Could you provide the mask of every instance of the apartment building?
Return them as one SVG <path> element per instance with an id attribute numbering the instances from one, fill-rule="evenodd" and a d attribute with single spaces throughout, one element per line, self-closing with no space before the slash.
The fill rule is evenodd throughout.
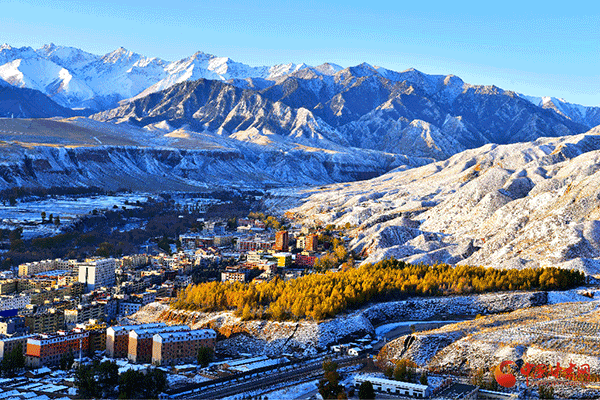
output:
<path id="1" fill-rule="evenodd" d="M 130 331 L 129 335 L 128 352 L 128 358 L 131 362 L 138 363 L 150 363 L 152 358 L 153 336 L 158 333 L 177 332 L 190 330 L 189 326 L 185 325 L 178 325 L 174 326 L 170 326 L 150 328 L 136 328 Z"/>
<path id="2" fill-rule="evenodd" d="M 105 304 L 99 303 L 94 301 L 94 302 L 86 304 L 79 304 L 76 308 L 64 310 L 65 322 L 66 326 L 72 326 L 83 323 L 91 319 L 96 320 L 106 320 L 105 308 Z"/>
<path id="3" fill-rule="evenodd" d="M 76 328 L 82 329 L 89 332 L 89 350 L 90 354 L 94 354 L 94 352 L 98 351 L 102 351 L 106 350 L 107 325 L 96 320 L 92 319 L 85 323 L 78 324 Z"/>
<path id="4" fill-rule="evenodd" d="M 9 312 L 12 310 L 18 310 L 24 308 L 29 304 L 30 304 L 31 298 L 29 295 L 23 294 L 17 295 L 0 295 L 0 315 L 4 314 L 3 311 Z"/>
<path id="5" fill-rule="evenodd" d="M 313 267 L 317 258 L 314 254 L 315 253 L 305 252 L 307 251 L 297 254 L 296 253 L 295 263 L 296 265 L 302 267 Z"/>
<path id="6" fill-rule="evenodd" d="M 19 282 L 15 279 L 9 279 L 5 280 L 1 280 L 0 283 L 0 295 L 6 295 L 11 294 L 17 291 L 17 282 Z"/>
<path id="7" fill-rule="evenodd" d="M 122 358 L 127 357 L 129 345 L 129 334 L 131 330 L 138 328 L 143 329 L 143 328 L 166 327 L 167 325 L 161 322 L 162 323 L 152 323 L 136 325 L 112 326 L 107 329 L 106 338 L 106 346 L 107 356 L 111 358 Z"/>
<path id="8" fill-rule="evenodd" d="M 273 256 L 277 261 L 277 266 L 283 268 L 290 267 L 292 263 L 292 253 L 286 252 L 280 252 L 273 254 Z"/>
<path id="9" fill-rule="evenodd" d="M 275 241 L 271 240 L 267 240 L 258 238 L 252 239 L 241 239 L 237 242 L 236 249 L 243 252 L 259 250 L 268 250 L 272 249 L 275 245 Z"/>
<path id="10" fill-rule="evenodd" d="M 276 232 L 274 249 L 278 251 L 285 252 L 289 251 L 289 236 L 288 231 L 280 231 Z"/>
<path id="11" fill-rule="evenodd" d="M 38 368 L 44 366 L 58 365 L 62 357 L 66 354 L 70 352 L 77 358 L 79 353 L 86 354 L 89 352 L 89 332 L 81 329 L 77 329 L 69 332 L 63 331 L 59 331 L 55 334 L 42 334 L 31 337 L 27 339 L 26 361 L 26 365 L 31 367 Z"/>
<path id="12" fill-rule="evenodd" d="M 69 269 L 69 262 L 64 260 L 58 259 L 52 260 L 48 259 L 50 260 L 45 260 L 33 262 L 28 263 L 20 264 L 18 268 L 18 275 L 19 277 L 32 275 L 43 272 L 55 270 L 65 270 Z"/>
<path id="13" fill-rule="evenodd" d="M 216 332 L 211 329 L 202 329 L 200 330 L 194 330 L 175 332 L 168 332 L 158 333 L 153 336 L 152 353 L 152 363 L 155 365 L 170 365 L 196 362 L 198 351 L 200 347 L 208 347 L 214 350 L 216 343 Z"/>
<path id="14" fill-rule="evenodd" d="M 0 317 L 0 336 L 20 336 L 27 333 L 27 329 L 25 325 L 25 321 L 24 317 L 20 316 L 16 316 L 12 317 Z"/>
<path id="15" fill-rule="evenodd" d="M 268 255 L 264 250 L 259 250 L 261 251 L 249 251 L 246 257 L 246 263 L 252 265 L 258 265 L 262 263 L 264 260 L 262 259 Z"/>
<path id="16" fill-rule="evenodd" d="M 65 325 L 64 311 L 56 308 L 49 308 L 44 310 L 35 312 L 31 314 L 25 315 L 25 325 L 29 330 L 30 333 L 49 333 L 64 329 Z"/>
<path id="17" fill-rule="evenodd" d="M 145 254 L 135 254 L 133 255 L 123 256 L 121 259 L 121 266 L 124 267 L 129 267 L 136 268 L 147 265 L 149 262 L 149 257 Z"/>
<path id="18" fill-rule="evenodd" d="M 221 272 L 221 281 L 224 282 L 246 282 L 249 276 L 249 272 L 250 271 L 241 269 L 239 270 L 227 270 L 223 272 Z"/>
<path id="19" fill-rule="evenodd" d="M 78 281 L 86 284 L 87 291 L 92 291 L 100 287 L 110 287 L 115 285 L 116 277 L 116 262 L 114 258 L 109 258 L 107 259 L 89 259 L 85 262 L 79 264 L 78 277 Z"/>
<path id="20" fill-rule="evenodd" d="M 24 335 L 26 336 L 4 337 L 0 337 L 0 360 L 3 359 L 5 354 L 8 354 L 16 348 L 16 347 L 21 346 L 22 351 L 25 356 L 27 346 L 27 342 L 28 338 L 35 336 L 33 335 Z"/>
<path id="21" fill-rule="evenodd" d="M 311 234 L 306 237 L 305 243 L 304 250 L 310 252 L 316 252 L 318 248 L 318 235 L 314 234 Z"/>

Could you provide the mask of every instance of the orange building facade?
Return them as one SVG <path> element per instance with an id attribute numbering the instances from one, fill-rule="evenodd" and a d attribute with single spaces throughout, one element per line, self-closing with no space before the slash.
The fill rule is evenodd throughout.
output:
<path id="1" fill-rule="evenodd" d="M 152 357 L 153 337 L 155 334 L 171 332 L 189 331 L 191 329 L 186 325 L 174 325 L 176 326 L 171 326 L 142 329 L 136 328 L 129 333 L 129 337 L 128 352 L 127 356 L 130 361 L 134 363 L 150 363 Z"/>
<path id="2" fill-rule="evenodd" d="M 177 332 L 166 332 L 153 335 L 152 358 L 153 365 L 171 365 L 196 362 L 198 351 L 201 347 L 207 347 L 214 350 L 216 343 L 216 332 L 211 329 L 196 330 Z"/>
<path id="3" fill-rule="evenodd" d="M 125 358 L 128 356 L 129 344 L 129 333 L 134 329 L 139 329 L 161 327 L 166 327 L 166 323 L 148 323 L 150 324 L 133 325 L 113 326 L 107 329 L 106 336 L 106 353 L 109 358 Z"/>
<path id="4" fill-rule="evenodd" d="M 27 339 L 26 361 L 26 365 L 31 367 L 38 368 L 44 366 L 58 365 L 65 354 L 72 353 L 76 359 L 81 349 L 82 354 L 88 354 L 89 350 L 89 332 L 82 329 L 76 329 L 69 332 L 59 331 L 55 334 L 43 334 L 34 336 Z"/>
<path id="5" fill-rule="evenodd" d="M 280 231 L 276 233 L 275 241 L 275 245 L 274 249 L 278 251 L 282 251 L 287 252 L 289 249 L 289 236 L 287 231 Z"/>

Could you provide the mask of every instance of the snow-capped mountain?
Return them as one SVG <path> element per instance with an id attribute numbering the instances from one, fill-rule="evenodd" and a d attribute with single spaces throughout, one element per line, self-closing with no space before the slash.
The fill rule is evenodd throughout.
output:
<path id="1" fill-rule="evenodd" d="M 71 71 L 79 71 L 82 67 L 100 59 L 101 57 L 84 51 L 73 47 L 61 46 L 57 46 L 53 43 L 50 43 L 37 50 L 37 54 L 41 57 L 49 60 Z"/>
<path id="2" fill-rule="evenodd" d="M 473 148 L 489 143 L 511 143 L 536 139 L 542 136 L 563 136 L 585 132 L 589 128 L 553 111 L 539 107 L 511 92 L 492 86 L 476 86 L 467 84 L 455 76 L 431 76 L 412 69 L 398 73 L 364 64 L 343 69 L 330 66 L 306 67 L 271 81 L 264 78 L 249 78 L 243 82 L 202 79 L 175 84 L 164 90 L 131 100 L 114 109 L 95 114 L 92 119 L 145 126 L 165 122 L 176 128 L 185 126 L 200 132 L 209 131 L 241 140 L 263 143 L 282 140 L 320 148 L 355 147 L 441 160 L 466 149 Z"/>
<path id="3" fill-rule="evenodd" d="M 543 108 L 550 109 L 563 116 L 575 122 L 592 127 L 600 125 L 600 107 L 596 107 L 584 106 L 567 102 L 564 99 L 552 97 L 539 97 L 519 95 L 536 105 Z"/>
<path id="4" fill-rule="evenodd" d="M 149 58 L 122 48 L 120 48 L 81 67 L 78 73 L 94 91 L 94 95 L 81 105 L 94 109 L 103 109 L 116 104 L 120 100 L 134 96 L 166 76 L 165 68 L 168 63 L 158 58 Z"/>
<path id="5" fill-rule="evenodd" d="M 553 98 L 533 98 L 489 86 L 473 86 L 452 75 L 428 75 L 414 69 L 398 72 L 365 63 L 347 68 L 329 63 L 314 67 L 303 64 L 288 64 L 254 67 L 224 57 L 198 52 L 186 58 L 170 62 L 154 57 L 147 57 L 121 48 L 102 56 L 89 53 L 73 47 L 59 46 L 51 43 L 37 50 L 28 47 L 14 48 L 7 44 L 0 46 L 0 78 L 16 86 L 39 90 L 63 106 L 74 108 L 88 108 L 99 111 L 115 107 L 122 101 L 131 101 L 187 81 L 202 79 L 224 81 L 240 88 L 259 91 L 266 97 L 295 108 L 306 108 L 335 128 L 356 121 L 362 130 L 387 129 L 394 125 L 396 131 L 405 129 L 414 118 L 398 121 L 385 120 L 382 127 L 379 118 L 397 114 L 397 108 L 416 108 L 422 108 L 420 119 L 440 129 L 447 116 L 459 117 L 481 104 L 470 104 L 472 96 L 464 96 L 470 89 L 474 96 L 484 94 L 519 97 L 539 107 L 547 109 L 587 129 L 600 124 L 600 107 L 584 107 Z M 492 112 L 492 118 L 502 118 L 502 114 L 513 115 L 512 111 L 487 109 L 474 110 L 481 122 L 479 126 L 470 124 L 465 117 L 465 127 L 473 137 L 481 135 L 491 142 L 495 141 L 485 131 L 490 121 L 484 119 L 482 112 Z M 529 124 L 534 130 L 539 127 L 539 120 L 519 121 L 515 125 Z M 508 136 L 520 136 L 519 140 L 530 140 L 513 127 Z M 409 97 L 413 101 L 422 103 L 407 106 L 404 102 Z M 373 124 L 365 115 L 371 112 L 376 120 Z M 568 126 L 565 134 L 573 128 Z"/>
<path id="6" fill-rule="evenodd" d="M 148 57 L 120 48 L 103 56 L 95 55 L 73 47 L 59 46 L 51 43 L 37 50 L 30 47 L 14 48 L 7 44 L 0 46 L 0 77 L 16 86 L 39 90 L 64 106 L 78 108 L 87 107 L 98 111 L 116 106 L 119 101 L 138 96 L 142 96 L 168 88 L 177 83 L 204 78 L 216 80 L 243 80 L 252 78 L 274 80 L 279 76 L 286 75 L 307 67 L 303 64 L 292 64 L 258 67 L 252 67 L 234 61 L 226 57 L 218 57 L 200 52 L 181 60 L 170 62 L 154 57 Z"/>
<path id="7" fill-rule="evenodd" d="M 286 75 L 307 67 L 305 64 L 294 64 L 278 65 L 271 67 L 251 67 L 234 61 L 227 57 L 217 57 L 202 52 L 198 52 L 193 55 L 185 59 L 168 64 L 165 69 L 166 77 L 143 91 L 134 98 L 139 98 L 166 89 L 178 83 L 200 79 L 205 79 L 222 81 L 232 80 L 232 81 L 256 78 L 267 80 L 273 80 L 280 76 Z"/>

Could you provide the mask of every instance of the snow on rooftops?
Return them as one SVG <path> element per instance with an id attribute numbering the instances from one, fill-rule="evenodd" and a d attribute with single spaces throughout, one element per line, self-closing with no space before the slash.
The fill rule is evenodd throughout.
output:
<path id="1" fill-rule="evenodd" d="M 157 327 L 142 329 L 134 329 L 130 331 L 130 337 L 135 337 L 139 338 L 144 337 L 151 337 L 156 334 L 169 332 L 182 331 L 189 331 L 190 327 L 186 325 L 175 325 L 173 326 L 165 326 Z"/>
<path id="2" fill-rule="evenodd" d="M 375 377 L 371 375 L 365 375 L 359 374 L 354 377 L 355 382 L 359 382 L 368 381 L 382 385 L 392 385 L 423 390 L 429 386 L 420 384 L 394 380 L 385 378 Z"/>
<path id="3" fill-rule="evenodd" d="M 230 367 L 232 367 L 247 364 L 270 359 L 266 356 L 259 356 L 253 358 L 243 359 L 232 361 L 228 361 L 223 364 L 225 364 Z"/>
<path id="4" fill-rule="evenodd" d="M 187 330 L 172 332 L 166 332 L 162 331 L 155 334 L 153 340 L 162 342 L 187 340 L 194 339 L 216 339 L 216 332 L 211 329 L 201 329 L 199 330 Z"/>
<path id="5" fill-rule="evenodd" d="M 134 329 L 141 329 L 164 326 L 163 327 L 167 326 L 165 323 L 161 322 L 159 323 L 151 323 L 136 325 L 130 325 L 112 326 L 106 331 L 110 330 L 114 333 L 124 331 L 130 331 Z"/>
<path id="6" fill-rule="evenodd" d="M 21 393 L 17 390 L 11 390 L 7 392 L 0 391 L 0 399 L 16 398 L 20 397 Z"/>
<path id="7" fill-rule="evenodd" d="M 275 365 L 282 364 L 289 361 L 287 358 L 283 357 L 282 358 L 270 359 L 267 358 L 262 360 L 257 360 L 253 362 L 243 364 L 235 365 L 236 366 L 229 365 L 229 370 L 236 372 L 246 372 L 258 369 Z"/>

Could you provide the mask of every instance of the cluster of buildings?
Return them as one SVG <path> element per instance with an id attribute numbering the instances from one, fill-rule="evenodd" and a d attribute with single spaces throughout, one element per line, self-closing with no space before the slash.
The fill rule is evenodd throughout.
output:
<path id="1" fill-rule="evenodd" d="M 70 357 L 76 359 L 93 354 L 98 351 L 105 351 L 107 356 L 111 358 L 128 358 L 131 363 L 152 363 L 156 365 L 172 365 L 195 362 L 197 358 L 198 350 L 202 347 L 207 347 L 214 350 L 216 343 L 216 332 L 211 329 L 192 330 L 186 325 L 167 326 L 163 323 L 109 327 L 95 320 L 88 323 L 78 325 L 75 329 L 68 331 L 60 330 L 52 334 L 38 334 L 9 337 L 0 339 L 0 358 L 19 346 L 24 353 L 26 366 L 36 368 L 59 365 L 64 357 Z"/>
<path id="2" fill-rule="evenodd" d="M 191 277 L 184 272 L 192 268 L 181 268 L 179 261 L 184 264 L 190 261 L 183 258 L 174 262 L 172 258 L 165 255 L 151 256 L 141 254 L 124 257 L 120 259 L 94 257 L 83 261 L 71 260 L 46 260 L 22 264 L 11 274 L 4 273 L 0 283 L 0 335 L 21 335 L 25 333 L 54 333 L 60 330 L 71 329 L 76 325 L 92 319 L 108 322 L 114 321 L 137 312 L 142 306 L 155 301 L 169 301 L 178 291 L 191 283 Z"/>
<path id="3" fill-rule="evenodd" d="M 318 256 L 319 246 L 318 235 L 299 230 L 293 231 L 279 231 L 274 234 L 268 232 L 261 221 L 240 219 L 236 233 L 226 233 L 222 228 L 212 227 L 213 231 L 203 231 L 199 233 L 180 235 L 179 239 L 182 246 L 183 254 L 192 254 L 194 258 L 193 265 L 202 265 L 206 258 L 215 259 L 222 259 L 233 258 L 237 262 L 222 271 L 221 276 L 222 281 L 243 282 L 253 279 L 259 281 L 267 281 L 277 276 L 282 276 L 287 279 L 294 278 L 302 274 L 305 270 L 313 267 Z M 258 277 L 252 270 L 262 270 Z"/>
<path id="4" fill-rule="evenodd" d="M 228 264 L 221 269 L 221 279 L 225 281 L 269 280 L 277 276 L 289 279 L 299 276 L 314 265 L 320 249 L 318 236 L 307 231 L 281 231 L 272 233 L 259 220 L 240 220 L 237 232 L 226 232 L 222 224 L 206 223 L 203 232 L 179 236 L 181 247 L 171 255 L 161 253 L 156 255 L 138 254 L 126 256 L 119 259 L 95 257 L 81 261 L 56 259 L 25 263 L 11 272 L 3 272 L 0 276 L 0 357 L 20 346 L 28 365 L 34 367 L 57 365 L 65 355 L 81 356 L 104 350 L 109 357 L 126 358 L 135 363 L 175 364 L 195 361 L 199 346 L 215 348 L 216 334 L 211 330 L 190 330 L 186 325 L 168 326 L 162 323 L 131 326 L 118 326 L 118 321 L 136 312 L 145 305 L 155 301 L 170 301 L 178 291 L 192 283 L 192 269 Z"/>

